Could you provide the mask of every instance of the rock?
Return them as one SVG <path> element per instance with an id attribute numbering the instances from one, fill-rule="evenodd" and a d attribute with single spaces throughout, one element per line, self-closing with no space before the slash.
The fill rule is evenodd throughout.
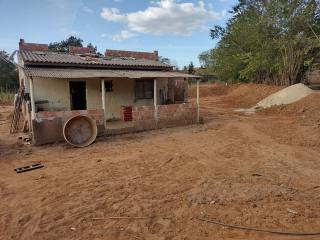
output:
<path id="1" fill-rule="evenodd" d="M 298 213 L 298 212 L 292 209 L 287 208 L 287 212 L 293 214 L 297 215 Z"/>

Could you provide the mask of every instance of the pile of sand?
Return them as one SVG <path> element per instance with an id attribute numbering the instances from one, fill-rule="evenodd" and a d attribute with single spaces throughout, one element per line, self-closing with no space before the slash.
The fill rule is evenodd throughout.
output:
<path id="1" fill-rule="evenodd" d="M 261 114 L 268 114 L 266 115 L 274 114 L 289 115 L 296 116 L 300 117 L 301 121 L 306 125 L 316 125 L 320 124 L 320 94 L 318 93 L 314 93 L 294 103 L 286 105 L 275 106 L 265 109 L 261 111 L 260 110 Z"/>
<path id="2" fill-rule="evenodd" d="M 274 106 L 280 105 L 289 104 L 296 102 L 313 93 L 314 91 L 309 88 L 303 84 L 299 83 L 288 87 L 281 90 L 267 97 L 261 101 L 256 104 L 255 108 L 268 108 Z"/>

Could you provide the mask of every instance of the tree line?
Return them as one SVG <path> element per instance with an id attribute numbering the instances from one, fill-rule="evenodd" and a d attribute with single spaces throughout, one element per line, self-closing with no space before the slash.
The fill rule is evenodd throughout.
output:
<path id="1" fill-rule="evenodd" d="M 211 30 L 210 34 L 212 39 L 219 39 L 215 48 L 202 53 L 199 56 L 200 63 L 210 71 L 217 75 L 218 79 L 229 82 L 249 82 L 282 85 L 290 85 L 303 81 L 312 64 L 320 58 L 320 5 L 319 0 L 239 0 L 238 4 L 229 12 L 233 15 L 227 22 L 225 26 L 214 26 Z"/>

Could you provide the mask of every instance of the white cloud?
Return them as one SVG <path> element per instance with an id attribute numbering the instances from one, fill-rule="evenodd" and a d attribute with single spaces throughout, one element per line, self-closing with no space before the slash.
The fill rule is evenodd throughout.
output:
<path id="1" fill-rule="evenodd" d="M 112 36 L 111 39 L 114 41 L 120 41 L 128 39 L 133 37 L 137 35 L 136 34 L 131 32 L 127 30 L 125 30 L 121 31 L 121 32 L 117 34 Z"/>
<path id="2" fill-rule="evenodd" d="M 102 8 L 101 17 L 110 22 L 121 22 L 125 24 L 128 29 L 132 32 L 156 35 L 167 35 L 171 34 L 176 35 L 189 35 L 196 31 L 200 30 L 205 24 L 211 21 L 217 20 L 223 17 L 223 13 L 217 12 L 213 10 L 212 6 L 206 6 L 204 2 L 200 0 L 197 4 L 186 2 L 181 2 L 177 0 L 160 0 L 156 1 L 151 1 L 152 6 L 150 6 L 144 10 L 123 14 L 116 8 Z"/>
<path id="3" fill-rule="evenodd" d="M 118 22 L 122 21 L 126 19 L 126 16 L 119 13 L 121 12 L 116 8 L 103 8 L 101 13 L 101 17 L 108 21 L 113 22 Z"/>

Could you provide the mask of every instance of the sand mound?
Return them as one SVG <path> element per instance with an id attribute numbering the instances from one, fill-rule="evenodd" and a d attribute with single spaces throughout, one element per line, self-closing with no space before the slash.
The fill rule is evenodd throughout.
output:
<path id="1" fill-rule="evenodd" d="M 308 125 L 320 124 L 320 94 L 318 93 L 314 93 L 294 103 L 287 105 L 274 106 L 267 109 L 262 110 L 261 113 L 268 114 L 273 114 L 290 115 L 299 116 L 304 123 Z"/>
<path id="2" fill-rule="evenodd" d="M 305 97 L 313 93 L 313 92 L 314 91 L 307 87 L 303 84 L 299 83 L 283 89 L 269 96 L 258 103 L 257 103 L 255 107 L 262 108 L 268 108 L 272 106 L 279 105 L 288 104 L 296 102 Z"/>

